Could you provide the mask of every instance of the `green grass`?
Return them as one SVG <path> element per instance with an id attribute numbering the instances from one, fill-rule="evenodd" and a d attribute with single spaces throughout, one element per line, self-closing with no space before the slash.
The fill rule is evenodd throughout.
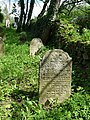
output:
<path id="1" fill-rule="evenodd" d="M 0 120 L 90 120 L 90 94 L 86 92 L 84 88 L 75 86 L 74 88 L 74 81 L 78 82 L 77 79 L 77 74 L 74 74 L 73 77 L 72 90 L 72 94 L 70 98 L 63 103 L 59 104 L 53 101 L 52 105 L 48 108 L 50 109 L 44 109 L 42 105 L 38 103 L 38 83 L 39 65 L 40 61 L 45 52 L 49 49 L 44 47 L 43 47 L 35 57 L 31 57 L 29 54 L 29 49 L 28 42 L 25 43 L 21 45 L 19 43 L 19 34 L 18 34 L 12 29 L 6 29 L 5 51 L 5 55 L 0 58 Z"/>

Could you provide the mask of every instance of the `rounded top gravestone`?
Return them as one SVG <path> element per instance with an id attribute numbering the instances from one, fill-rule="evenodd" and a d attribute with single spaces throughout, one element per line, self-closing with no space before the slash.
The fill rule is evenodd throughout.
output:
<path id="1" fill-rule="evenodd" d="M 72 65 L 72 58 L 68 55 L 69 54 L 60 49 L 55 49 L 53 50 L 49 50 L 44 56 L 41 62 L 40 63 L 40 73 L 39 90 L 39 99 L 40 103 L 44 104 L 47 100 L 52 99 L 58 99 L 59 102 L 62 102 L 70 96 L 71 92 L 71 81 Z"/>
<path id="2" fill-rule="evenodd" d="M 35 56 L 35 55 L 43 45 L 42 40 L 39 38 L 33 38 L 31 42 L 30 43 L 30 55 Z"/>

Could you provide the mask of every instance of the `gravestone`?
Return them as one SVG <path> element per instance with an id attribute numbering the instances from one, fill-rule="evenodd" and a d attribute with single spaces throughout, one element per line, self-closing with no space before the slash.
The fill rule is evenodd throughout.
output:
<path id="1" fill-rule="evenodd" d="M 32 41 L 30 43 L 30 55 L 34 56 L 43 45 L 43 44 L 40 38 L 36 38 L 32 39 Z"/>
<path id="2" fill-rule="evenodd" d="M 6 28 L 10 28 L 10 20 L 8 19 L 6 19 Z"/>
<path id="3" fill-rule="evenodd" d="M 58 102 L 62 102 L 70 96 L 71 92 L 71 82 L 72 66 L 72 61 L 71 57 L 69 57 L 68 53 L 67 53 L 60 49 L 56 49 L 52 50 L 49 50 L 44 56 L 41 62 L 40 63 L 40 72 L 39 89 L 39 102 L 42 104 L 46 104 L 44 103 L 50 99 L 54 99 L 52 100 L 58 99 Z"/>
<path id="4" fill-rule="evenodd" d="M 3 55 L 4 51 L 4 48 L 3 39 L 4 38 L 0 37 L 0 55 Z"/>

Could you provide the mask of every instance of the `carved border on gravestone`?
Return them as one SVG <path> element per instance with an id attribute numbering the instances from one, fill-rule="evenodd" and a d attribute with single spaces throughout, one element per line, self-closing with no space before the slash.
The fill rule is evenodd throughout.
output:
<path id="1" fill-rule="evenodd" d="M 72 65 L 72 61 L 71 57 L 69 57 L 68 53 L 67 53 L 62 50 L 58 49 L 53 49 L 55 50 L 49 50 L 44 56 L 41 62 L 40 63 L 40 73 L 39 90 L 39 99 L 40 103 L 44 104 L 48 99 L 53 98 L 51 99 L 55 99 L 57 98 L 59 102 L 62 102 L 70 96 L 71 92 L 71 77 Z"/>

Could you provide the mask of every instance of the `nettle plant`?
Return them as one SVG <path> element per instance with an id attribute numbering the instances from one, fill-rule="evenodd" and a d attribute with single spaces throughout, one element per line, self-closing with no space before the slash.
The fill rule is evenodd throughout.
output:
<path id="1" fill-rule="evenodd" d="M 37 55 L 33 57 L 29 55 L 29 48 L 27 43 L 21 44 L 21 45 L 18 43 L 19 35 L 14 32 L 13 30 L 7 29 L 6 33 L 5 48 L 5 55 L 0 58 L 0 116 L 1 120 L 90 120 L 90 96 L 82 87 L 78 87 L 76 86 L 72 88 L 72 93 L 70 98 L 63 103 L 61 104 L 54 103 L 54 101 L 52 101 L 52 106 L 49 107 L 49 109 L 45 109 L 38 101 L 38 84 L 39 64 L 41 59 L 44 54 L 48 49 L 46 47 L 42 47 L 39 51 Z M 65 36 L 67 41 L 73 40 L 77 40 L 79 36 L 75 35 L 76 31 L 73 30 L 75 29 L 71 24 L 69 25 L 62 21 L 62 25 L 60 29 L 59 28 L 59 33 L 63 33 L 62 34 L 64 38 Z M 73 80 L 73 82 L 74 86 L 76 82 L 80 81 L 80 79 L 79 74 L 74 71 Z M 88 68 L 88 76 L 90 72 Z M 89 84 L 87 80 L 87 85 Z M 77 72 L 78 68 L 76 68 Z M 78 66 L 79 62 L 77 65 Z"/>
<path id="2" fill-rule="evenodd" d="M 63 20 L 62 22 L 61 20 L 61 24 L 60 27 L 58 31 L 59 31 L 59 35 L 60 33 L 61 35 L 66 41 L 67 42 L 72 42 L 73 41 L 74 42 L 82 40 L 81 39 L 81 37 L 78 32 L 77 29 L 78 26 L 74 26 L 67 21 L 68 20 Z"/>
<path id="3" fill-rule="evenodd" d="M 81 37 L 82 37 L 82 41 L 90 41 L 90 30 L 85 28 L 83 29 L 83 33 Z"/>

